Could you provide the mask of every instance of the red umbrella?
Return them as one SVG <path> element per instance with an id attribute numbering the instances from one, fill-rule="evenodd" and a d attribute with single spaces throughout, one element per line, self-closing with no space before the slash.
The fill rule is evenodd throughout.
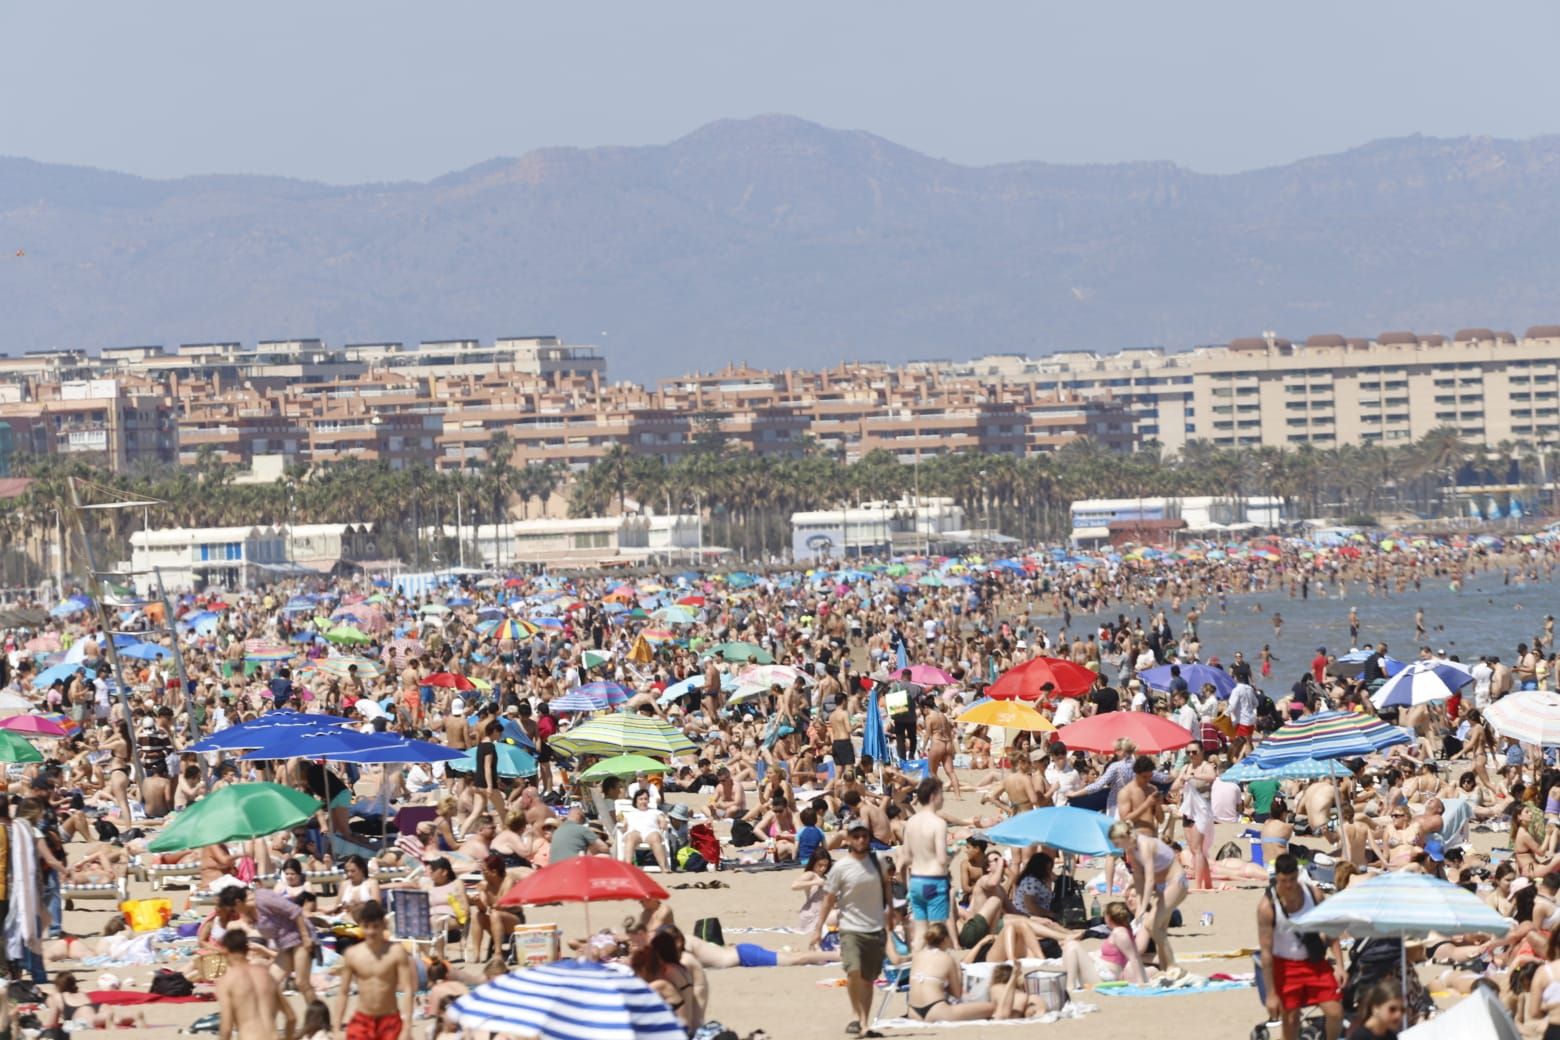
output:
<path id="1" fill-rule="evenodd" d="M 1192 735 L 1178 724 L 1160 716 L 1142 712 L 1112 712 L 1090 716 L 1058 729 L 1053 739 L 1061 741 L 1068 749 L 1101 752 L 1113 752 L 1116 740 L 1123 738 L 1130 740 L 1140 753 L 1151 754 L 1181 748 L 1192 742 Z"/>
<path id="2" fill-rule="evenodd" d="M 668 892 L 641 869 L 608 856 L 580 855 L 545 867 L 519 881 L 500 897 L 499 906 L 515 906 L 554 903 L 652 899 L 663 900 L 670 898 Z M 587 930 L 589 929 L 587 904 Z"/>
<path id="3" fill-rule="evenodd" d="M 681 598 L 676 601 L 678 605 L 693 607 L 700 607 L 704 606 L 706 601 L 704 596 L 700 595 L 689 595 Z"/>
<path id="4" fill-rule="evenodd" d="M 1006 671 L 984 692 L 993 699 L 1010 699 L 1037 700 L 1045 696 L 1081 697 L 1093 687 L 1097 676 L 1092 670 L 1068 660 L 1050 657 L 1040 657 L 1025 662 Z M 1049 683 L 1054 688 L 1048 692 L 1042 688 Z"/>
<path id="5" fill-rule="evenodd" d="M 68 735 L 68 731 L 58 723 L 46 717 L 31 715 L 18 715 L 0 720 L 0 728 L 16 733 L 45 737 L 63 737 Z"/>
<path id="6" fill-rule="evenodd" d="M 452 689 L 459 691 L 470 691 L 476 689 L 475 684 L 465 677 L 457 674 L 444 672 L 430 674 L 424 682 L 426 685 Z"/>

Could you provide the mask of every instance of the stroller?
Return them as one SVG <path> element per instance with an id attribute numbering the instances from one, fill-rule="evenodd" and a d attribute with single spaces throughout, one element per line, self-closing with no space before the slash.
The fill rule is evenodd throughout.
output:
<path id="1" fill-rule="evenodd" d="M 1397 979 L 1402 985 L 1403 943 L 1399 938 L 1372 938 L 1356 942 L 1352 950 L 1343 995 L 1345 1016 L 1354 1016 L 1360 999 L 1371 986 L 1385 978 Z M 1436 1005 L 1416 972 L 1410 968 L 1404 994 L 1406 1011 L 1410 1022 L 1422 1021 L 1437 1012 Z"/>

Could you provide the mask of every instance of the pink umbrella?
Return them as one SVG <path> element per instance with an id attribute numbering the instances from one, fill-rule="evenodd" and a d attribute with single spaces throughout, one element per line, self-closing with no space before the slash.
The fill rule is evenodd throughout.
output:
<path id="1" fill-rule="evenodd" d="M 57 722 L 37 715 L 17 715 L 0 720 L 0 728 L 17 733 L 42 737 L 63 737 L 67 735 L 67 730 Z"/>
<path id="2" fill-rule="evenodd" d="M 921 664 L 917 664 L 910 667 L 910 680 L 918 685 L 933 686 L 950 685 L 955 682 L 954 678 L 947 672 L 933 666 Z"/>

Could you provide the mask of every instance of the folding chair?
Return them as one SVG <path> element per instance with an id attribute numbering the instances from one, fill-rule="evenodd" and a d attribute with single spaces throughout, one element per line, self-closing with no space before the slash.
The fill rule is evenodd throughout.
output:
<path id="1" fill-rule="evenodd" d="M 434 932 L 431 917 L 430 895 L 426 890 L 397 888 L 384 890 L 388 898 L 392 940 L 433 946 L 441 937 Z"/>
<path id="2" fill-rule="evenodd" d="M 896 994 L 903 994 L 904 1008 L 897 1017 L 909 1017 L 909 987 L 910 963 L 907 961 L 898 965 L 884 964 L 883 971 L 883 978 L 885 982 L 883 997 L 873 1021 L 882 1021 L 889 1004 Z"/>

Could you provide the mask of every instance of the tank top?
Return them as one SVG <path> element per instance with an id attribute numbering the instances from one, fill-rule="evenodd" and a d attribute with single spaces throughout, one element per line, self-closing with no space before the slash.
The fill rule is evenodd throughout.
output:
<path id="1" fill-rule="evenodd" d="M 1274 910 L 1274 927 L 1272 945 L 1274 956 L 1289 960 L 1308 960 L 1309 956 L 1304 944 L 1299 937 L 1300 932 L 1293 924 L 1274 888 L 1269 888 L 1270 896 Z M 1302 881 L 1301 886 L 1303 901 L 1302 907 L 1297 913 L 1302 914 L 1316 905 L 1310 885 Z"/>

